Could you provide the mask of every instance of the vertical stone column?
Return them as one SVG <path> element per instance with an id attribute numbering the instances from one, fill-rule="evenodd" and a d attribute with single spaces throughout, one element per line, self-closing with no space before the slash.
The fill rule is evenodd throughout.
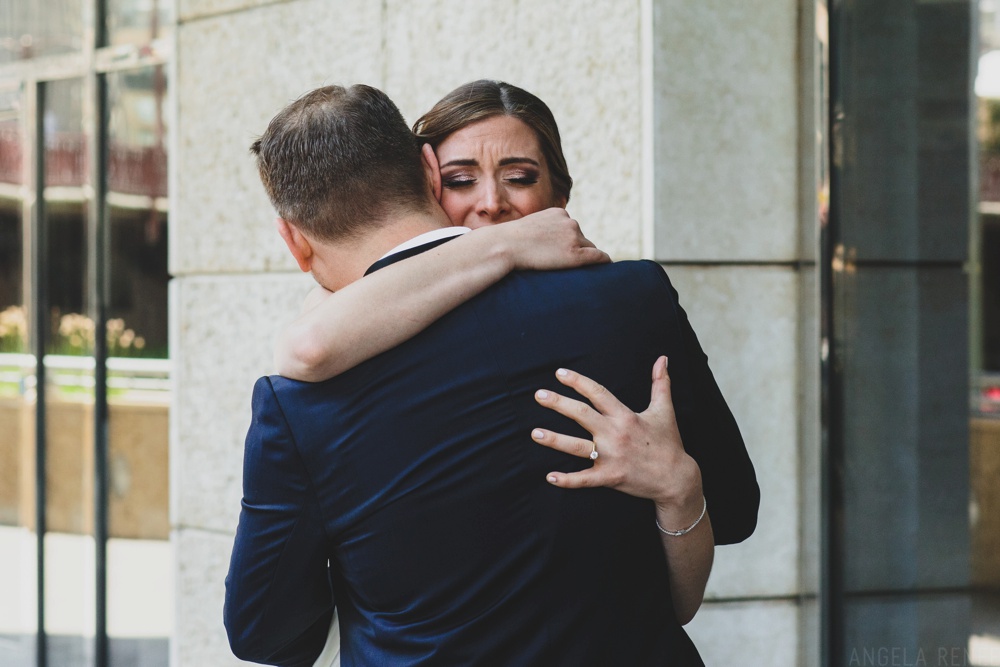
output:
<path id="1" fill-rule="evenodd" d="M 819 549 L 802 541 L 818 534 L 819 361 L 818 336 L 818 174 L 820 118 L 817 108 L 816 13 L 812 5 L 793 0 L 744 2 L 652 0 L 652 20 L 653 249 L 678 289 L 722 390 L 739 423 L 757 472 L 762 494 L 758 529 L 746 543 L 718 548 L 705 604 L 688 629 L 707 663 L 752 665 L 815 664 L 818 620 L 814 612 L 806 618 L 804 600 L 816 601 Z"/>

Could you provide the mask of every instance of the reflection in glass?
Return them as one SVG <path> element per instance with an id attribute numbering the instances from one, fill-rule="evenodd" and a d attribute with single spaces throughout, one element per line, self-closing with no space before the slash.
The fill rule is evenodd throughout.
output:
<path id="1" fill-rule="evenodd" d="M 0 0 L 0 64 L 43 56 L 81 51 L 83 44 L 84 13 L 91 5 L 81 0 Z"/>
<path id="2" fill-rule="evenodd" d="M 0 583 L 0 591 L 4 591 L 4 600 L 0 607 L 0 664 L 19 667 L 33 665 L 37 614 L 35 509 L 34 494 L 34 357 L 28 354 L 28 319 L 24 298 L 23 257 L 26 247 L 23 207 L 23 157 L 24 139 L 21 126 L 20 91 L 0 92 L 0 425 Z"/>
<path id="3" fill-rule="evenodd" d="M 1000 85 L 1000 2 L 983 0 L 980 4 L 980 56 L 975 89 L 980 96 L 977 103 L 979 175 L 978 223 L 973 233 L 974 241 L 978 241 L 978 257 L 972 258 L 979 269 L 978 275 L 973 272 L 971 315 L 975 345 L 973 352 L 970 431 L 970 465 L 972 500 L 970 509 L 972 554 L 971 571 L 972 584 L 976 591 L 973 601 L 974 626 L 970 642 L 973 662 L 979 657 L 975 650 L 978 645 L 981 655 L 989 648 L 990 665 L 1000 661 L 1000 485 L 996 484 L 1000 476 Z"/>
<path id="4" fill-rule="evenodd" d="M 968 409 L 969 380 L 979 374 L 970 347 L 969 259 L 970 199 L 975 152 L 971 151 L 970 64 L 975 62 L 974 3 L 857 3 L 831 3 L 835 14 L 832 91 L 835 126 L 833 216 L 829 240 L 833 247 L 832 350 L 833 422 L 835 529 L 842 539 L 837 557 L 842 569 L 843 631 L 836 664 L 995 664 L 1000 654 L 1000 607 L 997 596 L 976 583 L 986 557 L 997 564 L 995 537 L 988 543 L 978 538 L 997 534 L 997 480 L 1000 446 L 988 447 Z M 986 647 L 992 647 L 989 661 L 975 659 Z"/>
<path id="5" fill-rule="evenodd" d="M 40 265 L 46 277 L 50 327 L 45 339 L 45 445 L 46 449 L 45 622 L 49 663 L 73 667 L 91 664 L 95 623 L 94 481 L 94 324 L 88 315 L 86 261 L 89 183 L 86 139 L 83 129 L 83 81 L 67 80 L 45 84 L 43 116 L 45 246 L 41 250 Z"/>
<path id="6" fill-rule="evenodd" d="M 132 44 L 138 46 L 150 45 L 162 38 L 172 12 L 173 0 L 107 0 L 107 29 L 110 45 Z"/>
<path id="7" fill-rule="evenodd" d="M 163 66 L 107 74 L 108 142 L 107 146 L 109 234 L 108 368 L 109 435 L 108 637 L 112 663 L 147 667 L 166 665 L 172 624 L 172 587 L 168 507 L 168 422 L 169 408 L 167 346 L 167 195 L 165 102 L 167 85 Z"/>

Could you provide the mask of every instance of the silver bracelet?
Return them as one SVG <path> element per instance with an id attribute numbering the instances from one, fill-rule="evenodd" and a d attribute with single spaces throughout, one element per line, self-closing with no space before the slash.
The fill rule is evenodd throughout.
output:
<path id="1" fill-rule="evenodd" d="M 654 518 L 657 528 L 664 534 L 677 537 L 685 535 L 691 531 L 701 522 L 705 515 L 707 510 L 707 499 L 703 497 L 703 508 L 699 516 L 695 521 L 695 522 L 686 528 L 676 531 L 665 529 L 659 524 L 658 519 Z"/>

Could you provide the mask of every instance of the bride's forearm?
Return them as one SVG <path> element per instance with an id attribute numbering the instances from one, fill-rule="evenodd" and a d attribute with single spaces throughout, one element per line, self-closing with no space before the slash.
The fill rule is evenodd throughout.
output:
<path id="1" fill-rule="evenodd" d="M 608 255 L 594 246 L 580 231 L 578 224 L 562 209 L 552 208 L 518 220 L 475 230 L 425 252 L 390 265 L 351 284 L 336 293 L 328 293 L 290 325 L 280 336 L 275 355 L 277 372 L 292 378 L 307 381 L 319 381 L 331 378 L 411 338 L 445 314 L 495 283 L 515 269 L 560 269 L 610 261 Z"/>
<path id="2" fill-rule="evenodd" d="M 278 373 L 294 379 L 313 382 L 331 378 L 411 338 L 442 316 L 507 275 L 514 265 L 509 246 L 501 242 L 496 242 L 490 233 L 468 233 L 459 238 L 403 261 L 392 264 L 349 285 L 335 293 L 328 293 L 307 309 L 280 334 L 275 354 Z"/>

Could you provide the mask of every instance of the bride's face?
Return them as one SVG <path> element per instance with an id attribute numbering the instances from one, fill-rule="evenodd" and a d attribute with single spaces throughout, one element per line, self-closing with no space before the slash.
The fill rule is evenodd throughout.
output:
<path id="1" fill-rule="evenodd" d="M 513 220 L 552 207 L 565 207 L 565 199 L 554 194 L 550 173 L 536 135 L 528 125 L 514 117 L 498 116 L 474 123 L 451 134 L 438 147 L 436 152 L 442 177 L 442 206 L 453 223 L 473 228 Z"/>

